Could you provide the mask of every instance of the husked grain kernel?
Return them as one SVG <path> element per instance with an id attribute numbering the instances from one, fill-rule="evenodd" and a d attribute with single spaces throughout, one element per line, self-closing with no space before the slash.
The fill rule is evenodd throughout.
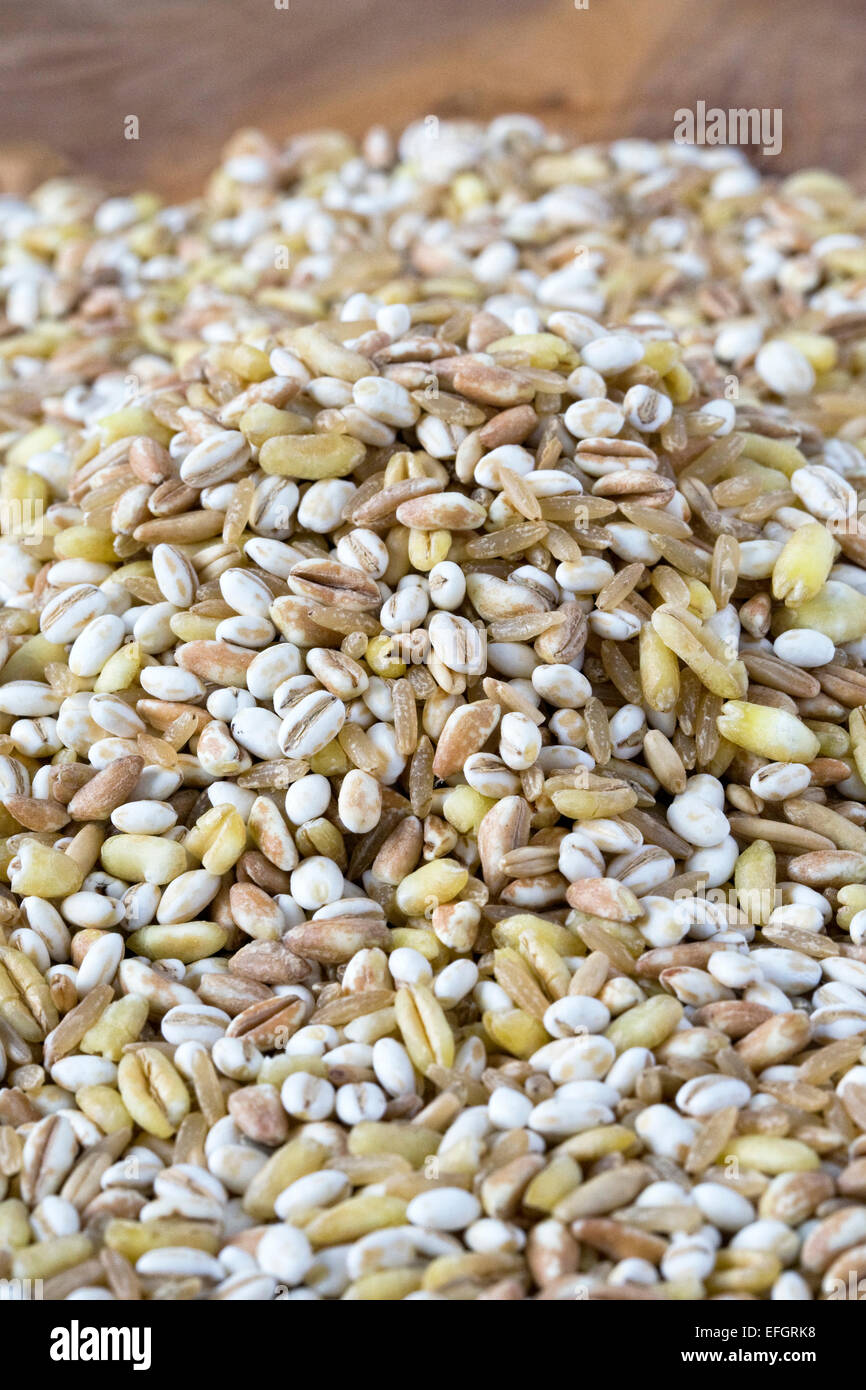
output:
<path id="1" fill-rule="evenodd" d="M 190 1107 L 189 1095 L 181 1077 L 167 1057 L 155 1047 L 144 1047 L 138 1050 L 125 1054 L 118 1067 L 118 1082 L 121 1098 L 128 1112 L 142 1129 L 158 1138 L 167 1139 L 175 1132 Z"/>

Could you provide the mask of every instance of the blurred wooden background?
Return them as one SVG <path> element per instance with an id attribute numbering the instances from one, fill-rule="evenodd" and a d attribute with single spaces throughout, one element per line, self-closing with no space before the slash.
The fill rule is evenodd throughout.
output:
<path id="1" fill-rule="evenodd" d="M 0 0 L 0 187 L 25 183 L 57 156 L 119 188 L 148 185 L 175 196 L 194 191 L 233 129 L 255 123 L 276 134 L 334 124 L 358 134 L 375 121 L 397 128 L 412 117 L 527 110 L 586 140 L 629 134 L 671 137 L 677 107 L 779 107 L 783 113 L 783 153 L 763 163 L 777 172 L 820 163 L 866 183 L 866 146 L 859 91 L 866 24 L 866 7 L 854 0 L 588 0 L 588 9 L 577 9 L 575 0 Z M 140 140 L 123 139 L 123 120 L 130 114 L 139 118 Z"/>

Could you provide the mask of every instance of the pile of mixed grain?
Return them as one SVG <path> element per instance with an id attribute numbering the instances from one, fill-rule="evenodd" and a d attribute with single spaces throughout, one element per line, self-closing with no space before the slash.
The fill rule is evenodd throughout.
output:
<path id="1" fill-rule="evenodd" d="M 481 126 L 422 120 L 394 144 L 376 129 L 357 147 L 331 131 L 276 144 L 252 131 L 235 138 L 201 200 L 181 207 L 55 179 L 26 201 L 0 198 L 0 523 L 0 1278 L 53 1299 L 651 1299 L 852 1297 L 866 1266 L 866 531 L 866 203 L 829 173 L 762 181 L 736 152 L 629 141 L 575 149 L 518 115 Z"/>

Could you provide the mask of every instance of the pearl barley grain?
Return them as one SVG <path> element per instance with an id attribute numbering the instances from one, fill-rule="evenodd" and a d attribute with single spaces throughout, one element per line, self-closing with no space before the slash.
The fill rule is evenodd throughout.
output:
<path id="1" fill-rule="evenodd" d="M 532 766 L 536 760 L 541 748 L 541 736 L 535 723 L 526 715 L 514 711 L 503 716 L 500 727 L 499 753 L 505 764 L 515 770 L 524 770 Z"/>
<path id="2" fill-rule="evenodd" d="M 775 340 L 761 347 L 755 360 L 755 367 L 761 378 L 770 390 L 781 396 L 797 396 L 806 394 L 814 388 L 815 372 L 808 360 L 795 346 L 780 340 Z"/>
<path id="3" fill-rule="evenodd" d="M 474 1195 L 457 1187 L 441 1187 L 430 1192 L 419 1195 L 410 1202 L 406 1213 L 408 1220 L 414 1225 L 440 1231 L 454 1231 L 463 1229 L 477 1219 L 481 1212 L 481 1204 Z"/>
<path id="4" fill-rule="evenodd" d="M 291 895 L 302 908 L 313 910 L 338 900 L 342 894 L 344 883 L 343 876 L 336 864 L 320 855 L 304 860 L 291 875 L 290 889 Z"/>

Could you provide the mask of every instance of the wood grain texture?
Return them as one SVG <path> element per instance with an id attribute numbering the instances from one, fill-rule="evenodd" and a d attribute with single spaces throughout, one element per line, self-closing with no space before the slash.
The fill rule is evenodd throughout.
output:
<path id="1" fill-rule="evenodd" d="M 242 125 L 259 125 L 276 135 L 332 124 L 358 134 L 376 121 L 395 128 L 423 114 L 488 116 L 504 111 L 527 110 L 585 141 L 626 135 L 672 136 L 675 110 L 703 100 L 718 107 L 779 107 L 783 113 L 783 148 L 779 157 L 758 161 L 777 172 L 820 163 L 866 183 L 866 149 L 858 90 L 866 22 L 866 7 L 841 0 L 617 0 L 588 0 L 588 9 L 576 9 L 574 0 L 2 0 L 3 43 L 0 47 L 0 144 L 7 152 L 0 177 L 18 183 L 34 148 L 59 152 L 70 164 L 118 187 L 151 185 L 174 196 L 194 191 L 229 135 Z M 123 139 L 123 119 L 131 113 L 140 119 L 140 140 Z"/>

